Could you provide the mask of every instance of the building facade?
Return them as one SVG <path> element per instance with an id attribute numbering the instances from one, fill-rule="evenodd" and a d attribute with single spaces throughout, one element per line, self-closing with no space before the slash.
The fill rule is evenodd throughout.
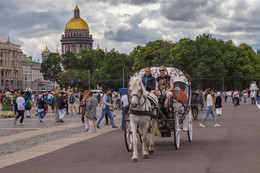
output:
<path id="1" fill-rule="evenodd" d="M 22 71 L 22 67 L 23 53 L 20 47 L 22 46 L 20 46 L 10 42 L 9 37 L 7 41 L 2 37 L 0 37 L 0 76 L 1 74 L 0 89 L 1 91 L 8 90 L 17 90 L 21 88 L 22 86 L 22 77 L 23 79 Z"/>
<path id="2" fill-rule="evenodd" d="M 26 59 L 22 61 L 23 77 L 23 87 L 21 88 L 25 89 L 28 87 L 32 89 L 33 90 L 47 90 L 49 91 L 53 89 L 54 88 L 54 84 L 52 82 L 44 80 L 43 74 L 40 71 L 41 67 L 41 63 L 35 62 L 30 59 Z"/>
<path id="3" fill-rule="evenodd" d="M 65 33 L 66 34 L 62 35 L 61 44 L 62 50 L 61 54 L 65 54 L 68 51 L 70 51 L 76 55 L 80 53 L 83 49 L 92 50 L 93 46 L 93 42 L 92 35 L 90 35 L 89 28 L 88 24 L 80 17 L 80 11 L 77 5 L 76 6 L 74 9 L 74 17 L 66 24 L 65 29 Z"/>

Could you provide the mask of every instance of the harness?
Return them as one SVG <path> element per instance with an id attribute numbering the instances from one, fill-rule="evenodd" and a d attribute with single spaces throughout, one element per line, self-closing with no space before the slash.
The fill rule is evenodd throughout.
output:
<path id="1" fill-rule="evenodd" d="M 141 104 L 142 103 L 138 102 L 138 105 L 141 106 L 145 105 L 145 110 L 143 111 L 136 110 L 132 109 L 132 107 L 130 106 L 129 113 L 132 114 L 140 116 L 149 116 L 153 117 L 152 111 L 153 112 L 151 108 L 151 110 L 147 110 L 146 103 L 148 99 L 151 103 L 151 105 L 155 105 L 155 101 L 150 97 L 148 97 L 149 95 L 148 93 L 148 96 L 144 96 L 143 93 L 142 87 L 140 83 L 141 91 L 140 89 L 141 94 L 140 95 L 134 94 L 130 96 L 130 101 L 129 106 L 130 104 L 131 106 L 131 101 L 133 97 L 137 97 L 139 100 L 139 102 L 142 97 L 144 98 L 144 102 Z"/>

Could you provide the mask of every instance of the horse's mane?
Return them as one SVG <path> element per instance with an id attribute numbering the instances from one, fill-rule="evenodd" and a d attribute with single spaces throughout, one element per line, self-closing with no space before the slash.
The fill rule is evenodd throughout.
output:
<path id="1" fill-rule="evenodd" d="M 135 80 L 134 78 L 131 82 L 130 87 L 131 88 L 133 89 L 134 88 L 139 88 L 141 85 L 142 91 L 142 93 L 145 95 L 147 95 L 147 92 L 142 82 L 142 79 L 141 78 L 137 78 Z"/>

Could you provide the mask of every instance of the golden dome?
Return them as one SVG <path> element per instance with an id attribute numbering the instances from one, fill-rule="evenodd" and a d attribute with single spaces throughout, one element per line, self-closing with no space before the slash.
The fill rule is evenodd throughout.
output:
<path id="1" fill-rule="evenodd" d="M 104 53 L 107 54 L 108 53 L 107 48 L 106 48 Z"/>
<path id="2" fill-rule="evenodd" d="M 74 17 L 66 24 L 65 29 L 66 30 L 89 30 L 88 24 L 81 18 L 80 17 L 78 5 L 76 3 L 76 7 L 74 9 Z"/>
<path id="3" fill-rule="evenodd" d="M 71 19 L 66 25 L 65 30 L 89 30 L 88 24 L 82 19 L 80 18 L 75 18 L 75 17 Z"/>
<path id="4" fill-rule="evenodd" d="M 49 52 L 49 50 L 46 45 L 46 50 L 45 48 L 44 52 Z"/>

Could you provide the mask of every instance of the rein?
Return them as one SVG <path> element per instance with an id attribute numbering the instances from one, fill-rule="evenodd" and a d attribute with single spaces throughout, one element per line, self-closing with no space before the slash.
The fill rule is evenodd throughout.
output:
<path id="1" fill-rule="evenodd" d="M 133 110 L 132 107 L 130 107 L 129 112 L 130 113 L 135 115 L 144 116 L 152 116 L 152 111 L 150 110 L 147 111 L 146 109 L 146 104 L 145 104 L 147 101 L 147 96 L 144 96 L 143 94 L 143 90 L 141 85 L 140 83 L 141 91 L 140 90 L 141 94 L 140 95 L 134 94 L 130 96 L 130 103 L 129 103 L 131 106 L 131 101 L 133 97 L 137 97 L 139 99 L 138 104 L 140 106 L 141 106 L 145 105 L 145 110 L 143 111 Z M 144 101 L 141 105 L 140 100 L 143 96 L 144 100 Z"/>

